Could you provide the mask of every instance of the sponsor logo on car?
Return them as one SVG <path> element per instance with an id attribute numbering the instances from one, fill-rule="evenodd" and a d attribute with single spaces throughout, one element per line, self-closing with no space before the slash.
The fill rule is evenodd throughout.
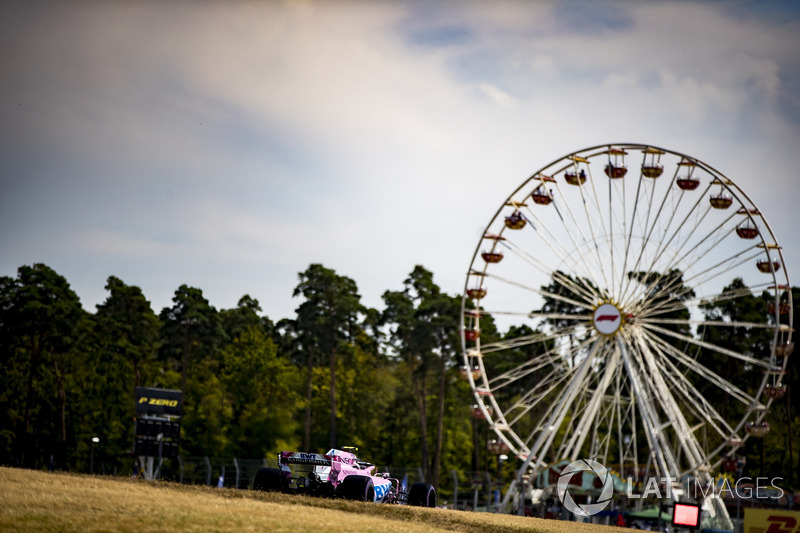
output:
<path id="1" fill-rule="evenodd" d="M 374 488 L 376 496 L 376 500 L 382 500 L 384 496 L 388 493 L 391 483 L 383 485 L 375 485 Z"/>
<path id="2" fill-rule="evenodd" d="M 331 461 L 323 456 L 318 454 L 297 453 L 291 455 L 282 457 L 282 462 L 288 464 L 301 464 L 322 465 L 327 466 L 331 464 Z"/>

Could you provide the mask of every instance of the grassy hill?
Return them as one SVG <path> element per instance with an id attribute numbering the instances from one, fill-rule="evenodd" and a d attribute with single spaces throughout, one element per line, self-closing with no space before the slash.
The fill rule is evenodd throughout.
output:
<path id="1" fill-rule="evenodd" d="M 158 482 L 152 483 L 140 480 L 13 469 L 0 467 L 0 531 L 53 532 L 255 532 L 262 533 L 320 531 L 351 532 L 431 532 L 443 531 L 508 533 L 515 532 L 535 532 L 550 533 L 620 531 L 616 528 L 503 515 L 452 511 L 323 499 Z"/>

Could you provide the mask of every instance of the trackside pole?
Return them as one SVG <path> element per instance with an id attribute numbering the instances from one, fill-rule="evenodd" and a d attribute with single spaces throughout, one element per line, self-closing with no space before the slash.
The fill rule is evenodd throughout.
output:
<path id="1" fill-rule="evenodd" d="M 453 509 L 457 509 L 458 505 L 457 503 L 458 501 L 458 490 L 459 486 L 458 482 L 458 478 L 457 474 L 455 470 L 451 470 L 452 476 L 453 474 L 454 483 Z"/>

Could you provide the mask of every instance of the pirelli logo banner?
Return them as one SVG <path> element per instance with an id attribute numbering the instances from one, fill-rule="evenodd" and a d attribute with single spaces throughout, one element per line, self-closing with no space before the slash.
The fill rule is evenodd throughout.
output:
<path id="1" fill-rule="evenodd" d="M 182 391 L 152 388 L 137 387 L 135 391 L 136 395 L 136 409 L 137 415 L 147 414 L 156 415 L 181 416 L 183 398 Z"/>

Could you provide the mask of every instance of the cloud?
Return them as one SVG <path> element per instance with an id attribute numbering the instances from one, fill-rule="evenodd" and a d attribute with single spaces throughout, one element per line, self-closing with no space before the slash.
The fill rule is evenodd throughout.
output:
<path id="1" fill-rule="evenodd" d="M 516 99 L 511 96 L 497 87 L 489 83 L 481 83 L 478 87 L 480 91 L 492 101 L 501 107 L 508 109 L 512 109 L 516 103 Z"/>
<path id="2" fill-rule="evenodd" d="M 178 284 L 193 281 L 231 306 L 243 292 L 270 294 L 267 314 L 286 317 L 296 304 L 289 297 L 298 272 L 320 261 L 355 279 L 372 305 L 378 305 L 381 291 L 398 287 L 416 262 L 426 264 L 449 293 L 462 290 L 464 273 L 484 226 L 514 188 L 537 169 L 571 151 L 606 142 L 646 142 L 690 153 L 727 173 L 786 223 L 793 212 L 786 190 L 800 192 L 790 172 L 800 116 L 784 111 L 797 108 L 798 57 L 792 44 L 798 20 L 771 27 L 762 19 L 729 12 L 714 4 L 605 2 L 600 14 L 555 2 L 452 3 L 273 2 L 234 3 L 104 4 L 88 3 L 7 4 L 0 35 L 5 48 L 0 103 L 0 248 L 7 252 L 0 266 L 6 272 L 55 250 L 69 255 L 69 242 L 80 248 L 81 260 L 92 260 L 100 288 L 107 275 L 127 272 L 137 280 L 136 262 L 162 265 L 152 298 L 156 306 L 165 305 Z"/>

